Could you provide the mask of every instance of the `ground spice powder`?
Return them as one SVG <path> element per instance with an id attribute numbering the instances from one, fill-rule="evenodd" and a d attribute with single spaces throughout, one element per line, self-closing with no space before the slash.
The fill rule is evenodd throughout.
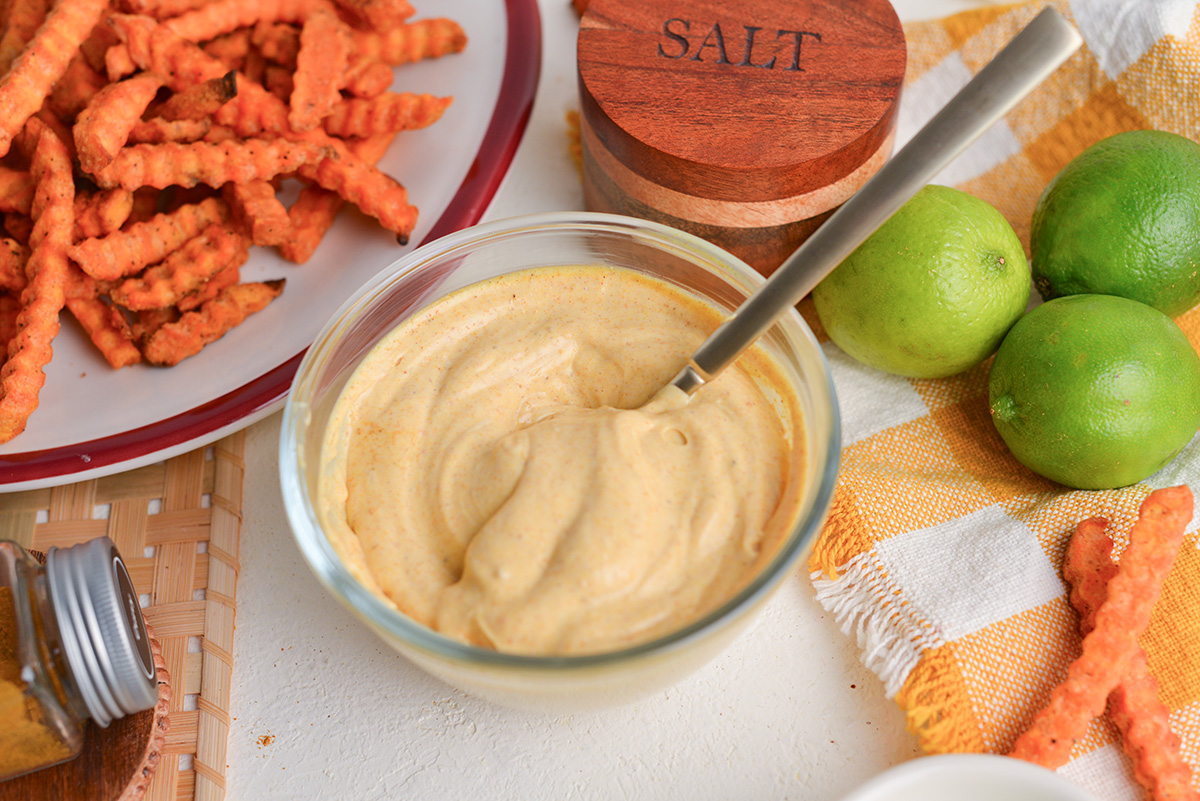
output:
<path id="1" fill-rule="evenodd" d="M 18 625 L 12 588 L 0 586 L 0 780 L 65 760 L 72 755 L 72 750 L 46 720 L 41 706 L 36 699 L 26 694 L 27 683 L 22 677 L 22 666 L 18 646 L 19 638 Z"/>

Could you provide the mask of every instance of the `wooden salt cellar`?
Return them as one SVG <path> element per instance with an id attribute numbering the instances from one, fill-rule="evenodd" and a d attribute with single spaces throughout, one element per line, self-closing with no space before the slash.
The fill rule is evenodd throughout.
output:
<path id="1" fill-rule="evenodd" d="M 888 0 L 591 0 L 582 21 L 577 45 L 585 199 L 588 208 L 649 219 L 694 233 L 738 256 L 767 275 L 873 174 L 890 154 L 895 113 L 905 70 L 906 50 L 901 24 Z"/>

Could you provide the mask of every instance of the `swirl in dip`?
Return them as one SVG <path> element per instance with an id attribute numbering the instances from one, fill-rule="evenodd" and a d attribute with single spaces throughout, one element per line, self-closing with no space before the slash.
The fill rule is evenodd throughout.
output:
<path id="1" fill-rule="evenodd" d="M 333 545 L 357 579 L 411 618 L 457 640 L 510 653 L 549 655 L 614 651 L 670 633 L 720 607 L 765 567 L 797 521 L 804 450 L 799 405 L 775 363 L 757 346 L 690 398 L 666 384 L 723 318 L 721 310 L 665 282 L 620 268 L 574 266 L 523 270 L 469 286 L 417 312 L 378 343 L 357 368 L 334 406 L 323 445 L 317 505 Z"/>

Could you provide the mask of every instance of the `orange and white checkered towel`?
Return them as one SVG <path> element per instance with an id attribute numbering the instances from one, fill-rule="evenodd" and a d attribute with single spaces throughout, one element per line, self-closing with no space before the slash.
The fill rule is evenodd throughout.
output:
<path id="1" fill-rule="evenodd" d="M 817 598 L 860 643 L 863 661 L 879 676 L 927 752 L 1007 752 L 1079 653 L 1078 623 L 1060 574 L 1064 547 L 1075 523 L 1094 514 L 1110 518 L 1118 555 L 1141 502 L 1152 488 L 1185 484 L 1200 496 L 1200 437 L 1172 464 L 1140 485 L 1112 491 L 1069 491 L 1032 473 L 1011 456 L 989 420 L 987 393 L 989 362 L 960 376 L 938 380 L 911 380 L 884 374 L 856 363 L 827 340 L 808 301 L 800 306 L 823 342 L 840 396 L 844 444 L 840 478 L 831 518 L 809 562 Z M 1050 3 L 1075 23 L 1087 42 L 1082 50 L 941 174 L 935 182 L 957 186 L 992 203 L 1008 218 L 1027 246 L 1032 209 L 1044 185 L 1075 155 L 1098 139 L 1128 129 L 1159 128 L 1200 140 L 1200 4 L 1190 0 L 1060 0 Z M 899 146 L 1041 9 L 1045 1 L 971 11 L 938 21 L 907 24 L 909 66 L 898 125 Z M 1200 787 L 1200 519 L 1194 520 L 1142 643 L 1160 685 L 1160 694 Z M 1060 773 L 1108 801 L 1142 798 L 1115 730 L 1105 718 L 1095 721 Z M 1199 307 L 1177 319 L 1195 347 L 1200 348 Z"/>

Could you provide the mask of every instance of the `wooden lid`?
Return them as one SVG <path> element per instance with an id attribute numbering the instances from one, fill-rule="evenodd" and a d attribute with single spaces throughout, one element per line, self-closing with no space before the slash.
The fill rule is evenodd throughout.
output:
<path id="1" fill-rule="evenodd" d="M 581 103 L 584 115 L 603 146 L 628 168 L 654 182 L 689 195 L 733 201 L 775 200 L 810 192 L 843 178 L 870 158 L 890 134 L 906 64 L 905 40 L 896 12 L 885 0 L 591 0 L 581 23 L 577 49 Z"/>

